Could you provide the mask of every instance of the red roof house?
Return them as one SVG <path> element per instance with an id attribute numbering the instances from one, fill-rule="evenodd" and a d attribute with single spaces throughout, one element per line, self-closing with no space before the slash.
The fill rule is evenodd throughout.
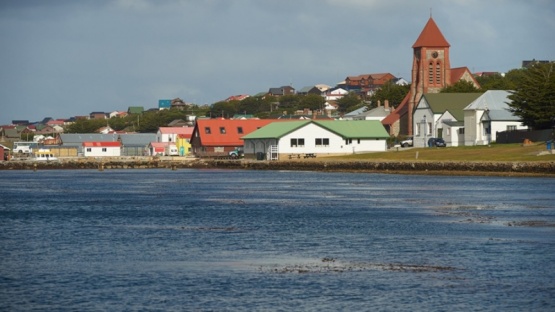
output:
<path id="1" fill-rule="evenodd" d="M 215 156 L 224 155 L 238 147 L 243 147 L 244 141 L 240 138 L 246 135 L 273 122 L 280 121 L 275 119 L 198 119 L 193 131 L 191 141 L 192 149 L 194 154 L 200 157 L 207 156 Z"/>

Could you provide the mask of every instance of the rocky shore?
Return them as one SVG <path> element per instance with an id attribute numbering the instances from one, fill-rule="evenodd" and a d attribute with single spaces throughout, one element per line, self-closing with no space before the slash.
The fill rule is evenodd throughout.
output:
<path id="1" fill-rule="evenodd" d="M 10 161 L 0 162 L 0 170 L 40 170 L 63 169 L 93 169 L 101 171 L 115 169 L 146 169 L 155 168 L 176 170 L 187 168 L 200 168 L 207 169 L 211 168 L 232 169 L 265 170 L 325 171 L 395 173 L 412 174 L 451 175 L 482 175 L 505 176 L 555 176 L 555 162 L 481 162 L 419 161 L 367 161 L 320 159 L 316 161 L 272 161 L 238 160 L 188 159 L 136 157 L 125 159 L 87 159 L 79 158 L 54 161 Z"/>

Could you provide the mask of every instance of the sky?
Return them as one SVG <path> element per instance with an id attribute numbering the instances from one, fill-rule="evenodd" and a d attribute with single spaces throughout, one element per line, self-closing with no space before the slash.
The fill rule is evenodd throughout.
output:
<path id="1" fill-rule="evenodd" d="M 387 72 L 410 81 L 413 45 L 431 15 L 450 45 L 451 67 L 467 66 L 472 72 L 490 71 L 503 72 L 520 67 L 523 60 L 555 60 L 555 1 L 549 0 L 315 0 L 5 0 L 0 1 L 0 125 L 16 120 L 39 121 L 46 117 L 59 118 L 88 115 L 92 112 L 126 111 L 129 106 L 157 107 L 159 99 L 181 98 L 186 102 L 200 105 L 215 103 L 232 95 L 265 93 L 269 88 L 290 85 L 297 89 L 318 84 L 334 86 L 349 76 Z"/>

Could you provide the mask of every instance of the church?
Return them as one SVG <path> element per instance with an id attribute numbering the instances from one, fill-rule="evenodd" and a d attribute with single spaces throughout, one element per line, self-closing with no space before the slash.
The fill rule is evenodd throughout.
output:
<path id="1" fill-rule="evenodd" d="M 462 80 L 472 83 L 477 88 L 481 88 L 467 67 L 451 68 L 449 56 L 450 45 L 431 16 L 413 46 L 413 59 L 410 90 L 401 103 L 392 113 L 382 120 L 382 123 L 390 135 L 395 136 L 404 135 L 413 136 L 413 113 L 416 105 L 424 94 L 433 93 L 439 93 L 442 88 L 452 85 Z"/>

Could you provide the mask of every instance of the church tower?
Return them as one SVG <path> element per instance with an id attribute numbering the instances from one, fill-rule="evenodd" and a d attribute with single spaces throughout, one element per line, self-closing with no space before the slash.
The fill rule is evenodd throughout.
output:
<path id="1" fill-rule="evenodd" d="M 412 46 L 413 51 L 412 79 L 408 110 L 408 125 L 412 125 L 412 112 L 423 94 L 428 93 L 438 93 L 443 88 L 451 84 L 451 70 L 449 56 L 449 49 L 450 45 L 444 37 L 432 17 L 430 18 L 416 41 Z M 408 135 L 412 135 L 412 127 L 408 126 Z"/>

